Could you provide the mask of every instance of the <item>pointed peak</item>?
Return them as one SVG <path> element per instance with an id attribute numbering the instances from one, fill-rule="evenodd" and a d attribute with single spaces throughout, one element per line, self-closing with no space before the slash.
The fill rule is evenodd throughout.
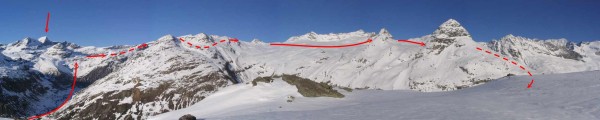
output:
<path id="1" fill-rule="evenodd" d="M 453 26 L 457 27 L 461 26 L 459 22 L 454 19 L 450 19 L 448 20 L 441 25 Z"/>
<path id="2" fill-rule="evenodd" d="M 379 33 L 378 36 L 383 37 L 384 37 L 386 38 L 382 40 L 385 40 L 393 38 L 392 37 L 392 36 L 388 30 L 384 28 L 382 28 Z"/>
<path id="3" fill-rule="evenodd" d="M 42 36 L 44 37 L 41 37 L 37 40 L 43 44 L 47 43 L 51 43 L 51 42 L 47 36 Z"/>
<path id="4" fill-rule="evenodd" d="M 380 34 L 390 34 L 387 29 L 383 28 L 382 28 L 379 33 Z"/>
<path id="5" fill-rule="evenodd" d="M 158 39 L 158 42 L 163 42 L 174 41 L 176 38 L 173 36 L 169 34 L 170 35 L 166 35 Z"/>
<path id="6" fill-rule="evenodd" d="M 32 46 L 36 46 L 42 44 L 38 41 L 33 39 L 34 38 L 27 37 L 22 40 L 17 42 L 23 45 Z"/>
<path id="7" fill-rule="evenodd" d="M 254 44 L 259 44 L 264 43 L 264 42 L 260 40 L 255 38 L 256 39 L 254 39 L 250 42 Z"/>
<path id="8" fill-rule="evenodd" d="M 522 38 L 520 36 L 516 36 L 512 34 L 509 34 L 501 38 L 501 40 L 513 40 L 518 38 Z"/>
<path id="9" fill-rule="evenodd" d="M 22 41 L 29 41 L 33 40 L 33 39 L 29 37 L 26 37 L 21 40 Z"/>
<path id="10" fill-rule="evenodd" d="M 366 32 L 362 29 L 360 29 L 354 32 L 352 33 L 364 33 Z"/>
<path id="11" fill-rule="evenodd" d="M 200 38 L 202 39 L 207 38 L 210 36 L 205 33 L 200 33 L 196 35 L 195 36 L 195 37 Z"/>
<path id="12" fill-rule="evenodd" d="M 438 27 L 438 28 L 433 34 L 434 36 L 439 38 L 442 37 L 442 38 L 451 37 L 470 36 L 470 35 L 466 29 L 457 21 L 453 19 L 449 19 Z"/>

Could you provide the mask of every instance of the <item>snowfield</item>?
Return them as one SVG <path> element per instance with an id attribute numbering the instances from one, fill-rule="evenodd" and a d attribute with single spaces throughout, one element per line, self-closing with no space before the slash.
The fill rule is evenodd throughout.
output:
<path id="1" fill-rule="evenodd" d="M 546 75 L 537 75 L 535 85 L 529 90 L 525 86 L 531 78 L 527 76 L 519 76 L 505 77 L 479 86 L 448 92 L 418 92 L 406 90 L 355 90 L 351 92 L 343 92 L 347 96 L 341 99 L 331 98 L 314 98 L 298 97 L 292 102 L 286 102 L 283 98 L 287 95 L 293 95 L 288 85 L 277 83 L 262 83 L 258 86 L 246 85 L 234 85 L 227 88 L 190 107 L 152 117 L 149 119 L 162 120 L 175 120 L 186 114 L 191 114 L 203 119 L 254 119 L 258 120 L 269 119 L 308 119 L 312 120 L 319 119 L 327 120 L 336 119 L 442 119 L 473 120 L 492 119 L 496 120 L 525 119 L 554 120 L 600 120 L 600 80 L 600 71 Z M 222 102 L 214 101 L 227 100 Z"/>

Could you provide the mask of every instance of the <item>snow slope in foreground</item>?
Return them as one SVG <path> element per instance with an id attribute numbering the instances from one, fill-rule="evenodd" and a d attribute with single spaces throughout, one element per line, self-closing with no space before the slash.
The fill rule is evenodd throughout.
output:
<path id="1" fill-rule="evenodd" d="M 429 93 L 399 90 L 356 90 L 344 93 L 346 97 L 341 99 L 329 98 L 313 98 L 297 97 L 294 102 L 288 103 L 282 98 L 288 95 L 294 95 L 295 89 L 283 83 L 261 84 L 257 87 L 251 87 L 251 85 L 240 85 L 232 86 L 190 107 L 152 117 L 150 119 L 177 119 L 185 114 L 192 114 L 199 118 L 214 119 L 477 119 L 496 119 L 500 120 L 513 119 L 534 119 L 551 120 L 555 119 L 586 120 L 596 120 L 600 118 L 600 82 L 600 71 L 546 75 L 536 75 L 536 81 L 531 89 L 525 89 L 531 78 L 527 76 L 521 76 L 507 77 L 478 86 L 449 92 L 433 92 Z M 227 106 L 214 100 L 228 99 L 228 101 L 223 101 Z M 283 88 L 293 89 L 288 90 Z"/>

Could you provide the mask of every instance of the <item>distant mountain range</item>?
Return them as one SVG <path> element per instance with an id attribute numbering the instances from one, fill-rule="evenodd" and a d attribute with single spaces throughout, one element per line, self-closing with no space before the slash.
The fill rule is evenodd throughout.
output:
<path id="1" fill-rule="evenodd" d="M 468 31 L 455 20 L 449 19 L 431 34 L 409 40 L 424 42 L 426 46 L 421 46 L 397 42 L 387 30 L 383 29 L 378 33 L 365 32 L 361 30 L 349 33 L 327 34 L 308 33 L 304 35 L 292 37 L 283 43 L 323 45 L 350 44 L 372 39 L 371 43 L 352 47 L 332 49 L 272 46 L 259 40 L 232 42 L 227 41 L 230 37 L 204 34 L 188 35 L 176 37 L 168 35 L 147 43 L 148 48 L 138 49 L 133 45 L 104 47 L 82 46 L 67 42 L 54 42 L 46 37 L 35 39 L 28 38 L 6 45 L 0 45 L 0 109 L 0 117 L 26 117 L 46 112 L 53 109 L 67 97 L 72 80 L 74 63 L 79 63 L 76 92 L 71 101 L 57 112 L 47 117 L 54 119 L 144 119 L 151 116 L 191 106 L 223 88 L 235 84 L 246 84 L 259 77 L 293 75 L 334 86 L 348 88 L 361 88 L 391 90 L 406 89 L 425 92 L 454 90 L 479 85 L 492 80 L 510 75 L 528 75 L 524 71 L 508 62 L 477 50 L 478 47 L 496 53 L 518 63 L 533 74 L 548 74 L 600 70 L 600 41 L 575 43 L 562 39 L 540 40 L 511 35 L 487 43 L 477 42 L 472 39 Z M 89 58 L 85 56 L 102 53 L 109 55 L 103 58 Z M 189 44 L 207 46 L 211 48 L 197 48 Z"/>

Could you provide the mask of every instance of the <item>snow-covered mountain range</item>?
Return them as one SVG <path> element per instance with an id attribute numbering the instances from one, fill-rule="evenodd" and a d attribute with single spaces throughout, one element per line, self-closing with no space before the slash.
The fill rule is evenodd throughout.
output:
<path id="1" fill-rule="evenodd" d="M 378 33 L 359 31 L 335 34 L 318 34 L 313 32 L 291 38 L 283 43 L 322 45 L 334 45 L 358 43 L 370 39 L 374 40 L 367 44 L 351 47 L 333 49 L 272 46 L 259 40 L 233 42 L 227 41 L 230 37 L 204 34 L 176 36 L 168 35 L 147 43 L 148 48 L 135 48 L 138 46 L 84 47 L 66 42 L 52 42 L 46 36 L 36 40 L 28 38 L 6 45 L 0 45 L 0 78 L 0 116 L 13 117 L 26 117 L 51 110 L 66 98 L 72 81 L 73 70 L 75 61 L 79 64 L 76 93 L 70 102 L 47 118 L 58 119 L 145 119 L 151 116 L 188 107 L 226 87 L 237 84 L 246 84 L 258 77 L 266 77 L 284 75 L 292 75 L 339 87 L 393 90 L 411 90 L 427 92 L 448 91 L 479 85 L 489 81 L 509 75 L 526 75 L 527 73 L 507 62 L 476 50 L 477 47 L 492 51 L 519 63 L 535 75 L 600 70 L 600 41 L 577 43 L 570 42 L 565 39 L 540 40 L 511 35 L 487 43 L 475 42 L 470 35 L 456 20 L 449 19 L 431 34 L 409 40 L 424 42 L 426 46 L 421 46 L 397 42 L 387 30 L 383 29 Z M 110 55 L 102 58 L 86 58 L 86 56 L 101 53 Z M 211 46 L 209 48 L 197 48 L 191 45 Z"/>

